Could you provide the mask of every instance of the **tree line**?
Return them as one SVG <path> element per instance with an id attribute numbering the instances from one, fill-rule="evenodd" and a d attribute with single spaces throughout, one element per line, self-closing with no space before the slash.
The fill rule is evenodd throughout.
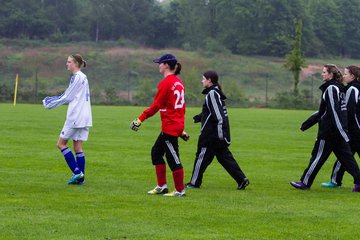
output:
<path id="1" fill-rule="evenodd" d="M 205 50 L 219 52 L 228 51 L 236 54 L 274 56 L 284 57 L 291 49 L 296 20 L 301 20 L 303 24 L 302 49 L 306 57 L 341 56 L 355 58 L 360 57 L 360 32 L 358 28 L 360 21 L 358 14 L 360 10 L 360 1 L 356 0 L 270 0 L 165 0 L 161 1 L 155 0 L 14 0 L 10 1 L 0 0 L 0 38 L 40 39 L 55 43 L 62 42 L 89 41 L 117 41 L 121 44 L 136 44 L 144 46 L 158 48 L 173 47 L 188 50 Z"/>

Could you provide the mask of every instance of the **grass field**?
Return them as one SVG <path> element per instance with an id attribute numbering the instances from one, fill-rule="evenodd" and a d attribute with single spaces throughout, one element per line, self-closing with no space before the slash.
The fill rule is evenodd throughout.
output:
<path id="1" fill-rule="evenodd" d="M 231 150 L 252 184 L 244 191 L 235 190 L 236 184 L 216 160 L 209 166 L 201 189 L 189 189 L 185 198 L 167 198 L 160 196 L 149 196 L 145 193 L 156 185 L 154 169 L 150 160 L 150 149 L 160 130 L 160 123 L 158 115 L 146 121 L 138 133 L 129 130 L 129 123 L 145 109 L 141 107 L 117 107 L 93 106 L 94 126 L 91 130 L 89 140 L 84 147 L 87 160 L 86 185 L 80 186 L 68 186 L 67 181 L 71 175 L 62 157 L 55 145 L 65 118 L 66 106 L 48 111 L 40 105 L 20 105 L 0 104 L 0 239 L 257 239 L 360 239 L 359 222 L 359 194 L 350 192 L 353 186 L 351 177 L 345 175 L 344 186 L 340 189 L 321 189 L 320 183 L 329 179 L 331 168 L 335 159 L 333 154 L 318 175 L 310 191 L 299 191 L 291 188 L 289 181 L 298 180 L 307 164 L 316 136 L 316 128 L 303 133 L 298 130 L 300 123 L 312 112 L 304 111 L 288 111 L 261 109 L 229 109 L 232 137 Z M 185 169 L 185 181 L 189 180 L 195 155 L 199 126 L 192 123 L 191 119 L 201 108 L 188 108 L 186 129 L 191 135 L 190 142 L 180 142 L 181 159 Z M 168 170 L 168 182 L 172 191 L 174 182 Z"/>

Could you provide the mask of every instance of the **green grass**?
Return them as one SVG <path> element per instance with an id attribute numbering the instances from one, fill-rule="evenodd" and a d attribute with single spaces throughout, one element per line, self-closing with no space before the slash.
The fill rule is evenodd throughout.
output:
<path id="1" fill-rule="evenodd" d="M 70 186 L 66 184 L 71 175 L 62 157 L 55 145 L 67 112 L 65 106 L 48 111 L 37 105 L 20 105 L 0 104 L 0 239 L 257 239 L 359 239 L 359 194 L 351 193 L 352 179 L 346 174 L 342 189 L 321 189 L 320 182 L 329 180 L 331 168 L 335 159 L 332 155 L 317 177 L 311 191 L 299 191 L 291 188 L 289 181 L 299 179 L 308 162 L 311 150 L 316 137 L 316 128 L 303 133 L 298 130 L 300 123 L 312 112 L 259 109 L 229 109 L 232 135 L 232 144 L 230 148 L 238 162 L 251 181 L 246 191 L 235 191 L 236 184 L 215 159 L 205 174 L 202 189 L 187 189 L 187 197 L 171 199 L 160 196 L 148 196 L 145 192 L 156 185 L 155 174 L 150 158 L 150 149 L 159 132 L 160 124 L 158 115 L 146 121 L 138 132 L 129 130 L 129 123 L 145 109 L 141 107 L 115 107 L 93 106 L 94 126 L 84 147 L 87 160 L 86 184 L 82 186 Z M 196 149 L 199 126 L 192 123 L 191 119 L 201 108 L 187 108 L 186 130 L 191 134 L 190 142 L 180 142 L 181 159 L 185 169 L 185 182 L 190 178 Z M 168 183 L 173 190 L 172 176 L 168 170 Z"/>

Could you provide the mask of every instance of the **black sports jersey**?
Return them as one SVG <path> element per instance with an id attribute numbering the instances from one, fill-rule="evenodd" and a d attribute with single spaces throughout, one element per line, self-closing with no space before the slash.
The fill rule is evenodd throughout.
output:
<path id="1" fill-rule="evenodd" d="M 352 82 L 348 84 L 346 94 L 345 100 L 347 109 L 347 113 L 348 127 L 350 138 L 351 140 L 360 141 L 360 103 L 359 99 L 360 83 L 356 81 L 352 81 Z"/>
<path id="2" fill-rule="evenodd" d="M 322 92 L 322 97 L 320 105 L 319 110 L 312 115 L 302 124 L 301 129 L 304 131 L 309 128 L 313 126 L 314 124 L 319 123 L 318 138 L 321 139 L 327 139 L 332 138 L 335 134 L 340 136 L 347 142 L 349 142 L 349 137 L 347 127 L 348 123 L 347 118 L 347 112 L 345 95 L 343 86 L 334 79 L 324 83 L 319 87 Z"/>
<path id="3" fill-rule="evenodd" d="M 211 87 L 204 89 L 202 93 L 206 94 L 205 101 L 202 108 L 202 113 L 194 117 L 195 122 L 198 122 L 201 118 L 201 130 L 200 139 L 206 141 L 214 140 L 215 139 L 225 141 L 230 146 L 230 130 L 227 110 L 225 102 L 226 97 L 219 89 L 217 85 L 210 86 Z"/>

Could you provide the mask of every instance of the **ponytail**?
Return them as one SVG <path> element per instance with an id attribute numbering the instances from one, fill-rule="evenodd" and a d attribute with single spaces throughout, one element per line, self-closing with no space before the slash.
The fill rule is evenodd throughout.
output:
<path id="1" fill-rule="evenodd" d="M 221 93 L 224 95 L 221 85 L 219 83 L 215 84 L 217 85 Z"/>
<path id="2" fill-rule="evenodd" d="M 342 84 L 343 80 L 343 76 L 339 69 L 338 68 L 335 64 L 325 64 L 324 66 L 327 70 L 328 73 L 333 73 L 333 79 L 335 79 L 338 83 Z"/>
<path id="3" fill-rule="evenodd" d="M 218 86 L 219 89 L 222 94 L 224 94 L 222 90 L 222 88 L 218 81 L 219 79 L 219 77 L 216 71 L 208 71 L 203 74 L 203 75 L 206 79 L 210 79 L 210 80 L 214 85 Z"/>
<path id="4" fill-rule="evenodd" d="M 170 64 L 169 62 L 164 62 L 167 63 L 169 65 L 170 69 L 170 70 L 174 71 L 174 75 L 179 75 L 181 71 L 182 67 L 183 66 L 179 63 L 178 62 Z"/>
<path id="5" fill-rule="evenodd" d="M 179 75 L 181 71 L 182 67 L 183 66 L 179 63 L 176 63 L 176 68 L 174 74 L 175 75 Z"/>
<path id="6" fill-rule="evenodd" d="M 79 68 L 81 68 L 83 66 L 85 69 L 87 65 L 87 63 L 86 62 L 80 54 L 72 54 L 74 55 L 70 55 L 70 56 L 74 61 L 75 62 L 77 63 Z"/>

